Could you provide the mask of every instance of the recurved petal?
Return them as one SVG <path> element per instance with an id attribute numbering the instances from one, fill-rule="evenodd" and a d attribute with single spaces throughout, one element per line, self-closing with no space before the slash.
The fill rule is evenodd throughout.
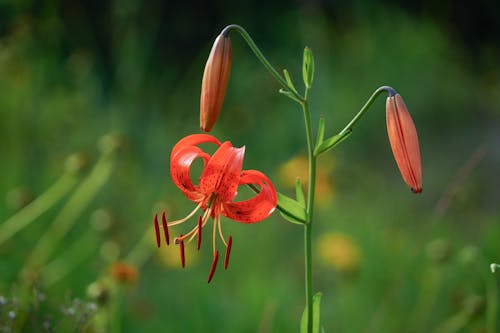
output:
<path id="1" fill-rule="evenodd" d="M 235 202 L 228 202 L 223 204 L 222 214 L 227 217 L 238 222 L 247 223 L 253 223 L 261 221 L 270 216 L 275 209 L 276 208 L 277 200 L 276 190 L 270 180 L 261 172 L 254 170 L 246 170 L 242 172 L 239 184 L 241 185 L 250 184 L 256 185 L 260 188 L 260 192 L 254 197 L 245 201 Z"/>
<path id="2" fill-rule="evenodd" d="M 170 169 L 171 176 L 174 183 L 183 193 L 189 200 L 198 202 L 204 198 L 204 194 L 200 191 L 199 186 L 194 185 L 190 177 L 190 168 L 194 160 L 201 157 L 205 165 L 211 157 L 196 146 L 186 146 L 188 147 L 180 148 L 177 150 L 175 155 L 171 158 Z"/>
<path id="3" fill-rule="evenodd" d="M 245 147 L 237 148 L 233 147 L 229 141 L 222 144 L 212 156 L 206 165 L 201 176 L 200 185 L 200 190 L 206 194 L 215 193 L 221 202 L 227 202 L 232 200 L 236 195 L 237 188 L 240 180 L 240 176 L 244 157 Z"/>
<path id="4" fill-rule="evenodd" d="M 230 37 L 221 34 L 216 38 L 205 67 L 202 82 L 200 105 L 200 127 L 202 131 L 209 132 L 215 123 L 222 107 L 231 68 L 232 56 L 232 50 Z"/>
<path id="5" fill-rule="evenodd" d="M 402 98 L 398 93 L 387 98 L 386 107 L 386 120 L 389 140 L 396 162 L 404 180 L 414 192 L 419 193 L 422 191 L 422 174 L 420 153 L 419 144 L 416 128 L 412 119 Z"/>
<path id="6" fill-rule="evenodd" d="M 187 136 L 183 138 L 176 144 L 172 150 L 171 155 L 171 161 L 177 153 L 178 152 L 183 149 L 188 147 L 192 147 L 203 143 L 213 143 L 217 145 L 218 146 L 220 146 L 220 141 L 218 140 L 214 137 L 210 135 L 206 134 L 193 134 Z"/>

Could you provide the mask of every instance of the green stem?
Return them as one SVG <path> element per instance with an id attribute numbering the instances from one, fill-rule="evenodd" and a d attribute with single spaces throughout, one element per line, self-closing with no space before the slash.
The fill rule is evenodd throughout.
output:
<path id="1" fill-rule="evenodd" d="M 154 234 L 154 227 L 150 225 L 146 230 L 143 235 L 126 257 L 125 262 L 132 264 L 139 269 L 141 267 L 142 267 L 151 256 L 154 252 L 155 247 L 152 245 L 151 240 Z"/>
<path id="2" fill-rule="evenodd" d="M 46 211 L 53 206 L 67 194 L 75 185 L 78 179 L 74 174 L 69 173 L 63 175 L 54 185 L 28 205 L 4 222 L 0 227 L 0 246 L 6 241 L 15 235 L 15 234 L 35 220 Z"/>
<path id="3" fill-rule="evenodd" d="M 313 296 L 312 287 L 312 227 L 316 179 L 316 158 L 314 155 L 314 145 L 312 136 L 311 123 L 309 108 L 309 104 L 307 99 L 308 91 L 307 88 L 304 95 L 305 97 L 302 106 L 304 114 L 305 127 L 307 139 L 308 153 L 309 167 L 307 201 L 307 223 L 304 224 L 304 238 L 305 268 L 305 291 L 307 315 L 307 332 L 311 333 L 313 325 L 313 311 L 312 300 Z"/>
<path id="4" fill-rule="evenodd" d="M 392 87 L 386 86 L 382 86 L 375 90 L 368 100 L 363 106 L 361 109 L 355 116 L 344 128 L 338 135 L 341 136 L 345 135 L 350 132 L 351 132 L 354 126 L 362 117 L 373 103 L 380 93 L 384 92 L 388 92 L 387 93 L 392 96 L 392 95 L 396 94 L 396 92 Z"/>
<path id="5" fill-rule="evenodd" d="M 285 89 L 291 92 L 302 104 L 305 99 L 301 96 L 289 86 L 285 79 L 281 76 L 269 62 L 262 53 L 246 30 L 242 27 L 236 24 L 232 24 L 227 26 L 222 30 L 221 35 L 227 36 L 232 29 L 237 30 L 247 43 L 255 55 L 264 66 L 270 73 L 281 85 Z"/>
<path id="6" fill-rule="evenodd" d="M 95 252 L 95 247 L 88 245 L 91 244 L 95 244 L 96 240 L 95 232 L 89 228 L 76 240 L 70 245 L 56 258 L 47 264 L 40 272 L 40 280 L 42 281 L 42 285 L 46 288 L 52 287 L 55 284 L 63 279 L 69 274 L 81 266 L 84 261 L 92 256 Z"/>
<path id="7" fill-rule="evenodd" d="M 44 235 L 39 240 L 35 246 L 22 271 L 21 274 L 30 274 L 27 276 L 29 284 L 31 278 L 29 275 L 39 270 L 46 262 L 50 257 L 56 247 L 71 228 L 85 208 L 95 196 L 99 190 L 109 178 L 115 160 L 110 156 L 106 154 L 101 157 L 89 175 L 79 186 L 68 200 L 67 204 L 63 207 L 59 214 L 48 228 Z"/>

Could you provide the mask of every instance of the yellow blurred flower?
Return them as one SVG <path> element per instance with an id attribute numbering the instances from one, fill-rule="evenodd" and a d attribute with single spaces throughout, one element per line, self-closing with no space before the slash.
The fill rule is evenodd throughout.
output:
<path id="1" fill-rule="evenodd" d="M 326 233 L 320 236 L 316 243 L 317 249 L 317 254 L 320 260 L 324 265 L 333 267 L 342 272 L 355 272 L 359 267 L 361 259 L 361 252 L 359 246 L 351 237 L 344 233 L 330 232 L 331 233 Z"/>
<path id="2" fill-rule="evenodd" d="M 169 246 L 160 247 L 157 252 L 161 263 L 169 268 L 178 269 L 182 269 L 179 245 L 171 243 Z M 195 242 L 185 243 L 185 255 L 186 267 L 198 261 L 198 251 L 196 248 L 196 240 L 193 241 Z"/>
<path id="3" fill-rule="evenodd" d="M 333 184 L 331 180 L 334 166 L 334 162 L 332 154 L 324 154 L 318 159 L 316 177 L 316 201 L 319 206 L 324 206 L 330 204 L 333 199 L 334 191 Z M 308 158 L 304 155 L 296 155 L 296 156 L 287 161 L 280 166 L 278 170 L 279 179 L 283 185 L 291 189 L 295 189 L 295 183 L 297 178 L 300 178 L 305 190 L 308 183 Z"/>

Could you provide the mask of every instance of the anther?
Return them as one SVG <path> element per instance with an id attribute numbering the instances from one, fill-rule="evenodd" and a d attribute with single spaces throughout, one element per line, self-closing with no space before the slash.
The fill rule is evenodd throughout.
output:
<path id="1" fill-rule="evenodd" d="M 200 250 L 202 235 L 202 216 L 199 216 L 198 221 L 198 233 L 197 244 L 197 248 L 198 252 Z"/>
<path id="2" fill-rule="evenodd" d="M 214 257 L 210 271 L 208 277 L 208 284 L 211 281 L 215 272 L 216 267 L 218 259 L 219 252 L 217 250 L 214 255 Z"/>
<path id="3" fill-rule="evenodd" d="M 184 246 L 184 242 L 182 238 L 182 233 L 179 237 L 180 241 L 179 246 L 180 250 L 180 254 L 181 264 L 184 269 L 185 266 L 185 255 Z"/>
<path id="4" fill-rule="evenodd" d="M 229 236 L 228 243 L 226 249 L 224 264 L 224 269 L 226 270 L 228 266 L 230 254 L 232 243 L 232 236 Z"/>
<path id="5" fill-rule="evenodd" d="M 164 210 L 162 213 L 162 222 L 166 243 L 168 246 L 170 242 L 169 235 L 168 226 Z"/>
<path id="6" fill-rule="evenodd" d="M 154 219 L 154 224 L 156 236 L 157 247 L 159 248 L 161 244 L 161 241 L 159 227 L 158 216 L 159 215 L 155 214 Z"/>

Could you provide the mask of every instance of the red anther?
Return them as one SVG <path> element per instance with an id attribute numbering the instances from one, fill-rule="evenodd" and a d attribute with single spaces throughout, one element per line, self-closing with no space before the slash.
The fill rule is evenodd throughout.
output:
<path id="1" fill-rule="evenodd" d="M 229 236 L 228 243 L 226 249 L 224 264 L 224 269 L 226 270 L 228 266 L 230 254 L 231 249 L 232 245 L 232 236 Z"/>
<path id="2" fill-rule="evenodd" d="M 162 213 L 162 222 L 166 243 L 168 246 L 170 242 L 169 235 L 168 226 L 164 210 Z"/>
<path id="3" fill-rule="evenodd" d="M 155 214 L 154 219 L 154 224 L 156 236 L 157 247 L 159 248 L 161 244 L 161 240 L 160 236 L 159 225 L 158 218 L 157 214 Z"/>
<path id="4" fill-rule="evenodd" d="M 198 233 L 197 244 L 197 248 L 198 252 L 200 250 L 202 235 L 202 216 L 199 216 L 198 221 Z"/>
<path id="5" fill-rule="evenodd" d="M 218 259 L 219 252 L 217 250 L 214 255 L 214 257 L 210 271 L 208 277 L 208 284 L 211 281 L 215 272 L 216 267 Z"/>
<path id="6" fill-rule="evenodd" d="M 185 266 L 185 258 L 184 245 L 184 241 L 181 239 L 182 235 L 183 234 L 179 235 L 180 241 L 179 248 L 180 246 L 180 254 L 181 264 L 184 269 Z"/>

